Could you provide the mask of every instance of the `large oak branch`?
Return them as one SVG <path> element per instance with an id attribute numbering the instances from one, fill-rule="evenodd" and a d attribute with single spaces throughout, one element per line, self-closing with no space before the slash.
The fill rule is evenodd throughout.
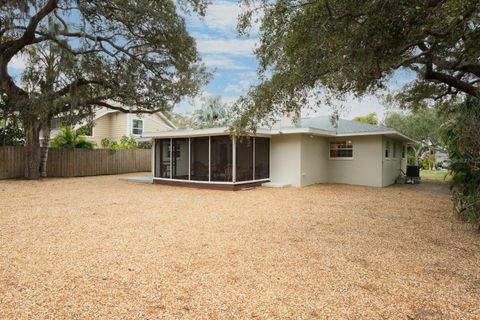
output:
<path id="1" fill-rule="evenodd" d="M 456 77 L 446 74 L 440 72 L 434 71 L 431 64 L 427 64 L 426 70 L 424 76 L 426 80 L 438 81 L 456 89 L 459 91 L 463 92 L 476 97 L 480 99 L 480 93 L 478 89 L 473 85 L 467 82 L 463 81 Z"/>

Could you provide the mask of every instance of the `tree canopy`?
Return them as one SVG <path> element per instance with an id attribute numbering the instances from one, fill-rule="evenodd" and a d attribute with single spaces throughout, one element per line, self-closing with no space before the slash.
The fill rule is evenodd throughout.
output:
<path id="1" fill-rule="evenodd" d="M 359 116 L 352 119 L 354 121 L 375 125 L 379 124 L 378 123 L 377 113 L 370 113 L 367 115 L 363 116 Z"/>
<path id="2" fill-rule="evenodd" d="M 194 96 L 209 77 L 196 49 L 195 41 L 187 32 L 184 19 L 176 10 L 180 9 L 188 12 L 192 10 L 203 15 L 207 0 L 169 0 L 153 1 L 145 0 L 133 1 L 117 0 L 113 1 L 31 0 L 7 0 L 0 3 L 0 92 L 6 94 L 22 121 L 26 134 L 26 176 L 35 177 L 38 154 L 38 134 L 45 114 L 55 116 L 71 112 L 87 112 L 93 107 L 104 107 L 125 112 L 154 112 L 168 110 L 186 96 Z M 9 72 L 8 65 L 14 57 L 26 51 L 42 49 L 48 56 L 53 44 L 55 48 L 54 63 L 61 65 L 58 76 L 51 79 L 54 83 L 47 83 L 47 70 L 26 69 L 26 80 L 32 86 L 21 86 Z"/>
<path id="3" fill-rule="evenodd" d="M 221 97 L 217 96 L 213 96 L 207 98 L 201 108 L 195 111 L 193 115 L 193 123 L 196 128 L 202 128 L 223 127 L 229 125 L 230 116 L 229 111 L 229 106 L 222 101 Z"/>
<path id="4" fill-rule="evenodd" d="M 418 110 L 414 112 L 388 112 L 385 116 L 383 123 L 386 126 L 394 129 L 401 133 L 402 133 L 415 140 L 425 147 L 437 148 L 442 146 L 442 125 L 445 121 L 445 119 L 439 115 L 437 110 L 433 109 L 425 109 L 421 110 Z"/>
<path id="5" fill-rule="evenodd" d="M 329 0 L 310 1 L 306 0 L 242 0 L 246 8 L 239 22 L 239 31 L 245 34 L 259 11 L 263 14 L 260 24 L 260 44 L 256 51 L 260 64 L 259 73 L 262 81 L 237 103 L 237 109 L 243 116 L 236 121 L 239 127 L 253 127 L 264 119 L 270 120 L 273 115 L 294 111 L 305 105 L 319 102 L 322 97 L 343 97 L 348 94 L 359 96 L 384 89 L 396 70 L 404 69 L 416 73 L 417 78 L 401 89 L 405 101 L 421 101 L 425 99 L 445 99 L 459 94 L 480 97 L 480 37 L 479 26 L 480 0 L 429 0 L 421 1 L 387 0 L 383 1 Z"/>
<path id="6" fill-rule="evenodd" d="M 468 97 L 465 101 L 446 112 L 448 120 L 444 125 L 442 137 L 448 151 L 451 162 L 450 171 L 452 175 L 451 186 L 453 193 L 452 199 L 454 204 L 454 210 L 460 217 L 473 223 L 480 230 L 480 125 L 480 100 L 470 97 Z"/>

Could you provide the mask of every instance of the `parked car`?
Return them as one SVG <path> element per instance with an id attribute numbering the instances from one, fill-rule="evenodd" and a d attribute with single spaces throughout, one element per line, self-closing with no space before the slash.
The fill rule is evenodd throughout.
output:
<path id="1" fill-rule="evenodd" d="M 445 169 L 448 169 L 449 168 L 451 164 L 451 160 L 449 159 L 445 159 L 440 162 L 440 166 Z"/>

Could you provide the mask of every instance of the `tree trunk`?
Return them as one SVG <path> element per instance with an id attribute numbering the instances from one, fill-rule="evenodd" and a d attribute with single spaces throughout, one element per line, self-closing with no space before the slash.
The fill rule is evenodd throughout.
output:
<path id="1" fill-rule="evenodd" d="M 50 143 L 50 137 L 51 129 L 49 123 L 42 128 L 43 136 L 43 138 L 41 146 L 41 150 L 40 171 L 40 175 L 42 178 L 47 177 L 47 169 L 48 151 L 48 147 Z"/>
<path id="2" fill-rule="evenodd" d="M 39 135 L 40 129 L 38 124 L 32 123 L 24 123 L 25 135 L 25 158 L 24 177 L 27 179 L 38 179 L 40 176 L 40 167 L 41 151 L 40 146 Z"/>

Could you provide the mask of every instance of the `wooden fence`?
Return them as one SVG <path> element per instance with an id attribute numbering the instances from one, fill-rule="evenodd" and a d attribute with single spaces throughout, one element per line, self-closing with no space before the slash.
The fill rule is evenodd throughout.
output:
<path id="1" fill-rule="evenodd" d="M 96 149 L 91 150 L 85 149 L 49 149 L 47 165 L 47 175 L 50 177 L 70 177 L 117 174 L 135 172 L 151 171 L 151 149 L 122 150 Z M 17 178 L 23 177 L 24 169 L 24 147 L 0 147 L 0 179 Z"/>

